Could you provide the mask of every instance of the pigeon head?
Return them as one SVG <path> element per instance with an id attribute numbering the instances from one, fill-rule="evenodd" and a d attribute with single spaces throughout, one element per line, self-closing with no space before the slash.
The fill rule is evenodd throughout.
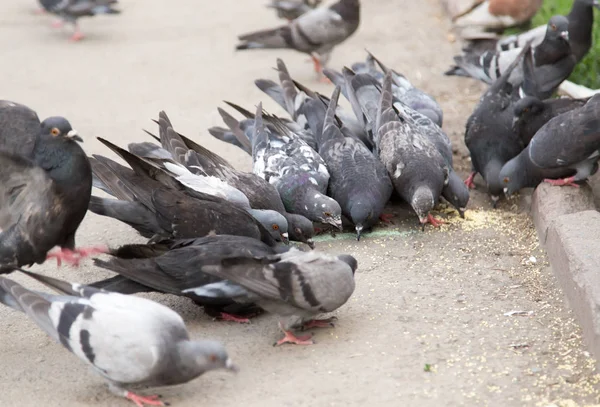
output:
<path id="1" fill-rule="evenodd" d="M 514 115 L 513 119 L 512 126 L 513 131 L 516 131 L 521 123 L 527 122 L 528 119 L 541 113 L 544 109 L 544 105 L 542 101 L 538 98 L 533 96 L 527 96 L 517 101 L 514 105 L 513 114 Z"/>
<path id="2" fill-rule="evenodd" d="M 355 225 L 355 229 L 357 234 L 357 240 L 360 240 L 361 235 L 363 228 L 371 224 L 374 216 L 375 216 L 373 205 L 363 201 L 358 201 L 353 203 L 350 209 L 350 217 L 352 221 Z"/>
<path id="3" fill-rule="evenodd" d="M 341 230 L 342 229 L 341 212 L 341 207 L 336 201 L 329 197 L 318 192 L 316 192 L 311 197 L 308 209 L 307 210 L 314 218 L 320 222 L 329 224 Z"/>
<path id="4" fill-rule="evenodd" d="M 263 227 L 267 230 L 274 240 L 287 243 L 289 239 L 288 232 L 288 223 L 285 217 L 278 212 L 271 210 L 260 210 L 250 209 L 249 212 L 254 218 L 260 222 Z"/>
<path id="5" fill-rule="evenodd" d="M 551 17 L 548 23 L 546 35 L 549 39 L 569 42 L 569 21 L 567 17 L 560 15 L 556 15 Z"/>
<path id="6" fill-rule="evenodd" d="M 57 116 L 53 117 L 50 117 L 44 120 L 41 124 L 41 136 L 48 137 L 62 138 L 74 140 L 79 142 L 83 142 L 83 140 L 78 134 L 76 130 L 74 130 L 68 120 L 63 117 Z"/>
<path id="7" fill-rule="evenodd" d="M 356 259 L 353 256 L 345 254 L 341 254 L 343 255 L 338 255 L 337 258 L 350 266 L 352 270 L 354 276 L 356 269 L 357 271 L 358 263 Z"/>
<path id="8" fill-rule="evenodd" d="M 448 181 L 448 185 L 444 186 L 443 194 L 444 198 L 454 207 L 457 209 L 461 218 L 464 218 L 464 213 L 470 197 L 469 190 L 457 173 L 452 170 L 449 175 Z"/>
<path id="9" fill-rule="evenodd" d="M 238 367 L 234 365 L 228 355 L 226 350 L 222 344 L 216 341 L 205 340 L 203 341 L 184 341 L 180 343 L 181 360 L 191 365 L 189 368 L 201 374 L 207 371 L 219 369 L 226 369 L 234 372 L 238 372 Z"/>
<path id="10" fill-rule="evenodd" d="M 498 159 L 491 159 L 487 164 L 484 169 L 482 173 L 483 177 L 486 182 L 489 194 L 492 200 L 492 204 L 494 208 L 495 208 L 500 197 L 503 193 L 504 186 L 503 186 L 499 175 L 503 165 Z"/>
<path id="11" fill-rule="evenodd" d="M 435 205 L 435 201 L 433 193 L 429 187 L 423 186 L 419 186 L 415 191 L 412 196 L 411 203 L 410 201 L 411 206 L 418 216 L 421 224 L 423 225 L 427 224 L 429 212 L 433 209 Z"/>
<path id="12" fill-rule="evenodd" d="M 592 7 L 592 6 L 597 8 L 600 9 L 600 1 L 598 0 L 575 0 L 573 4 L 573 9 L 576 6 L 580 5 L 586 7 Z"/>
<path id="13" fill-rule="evenodd" d="M 499 178 L 502 184 L 504 193 L 507 197 L 518 191 L 523 187 L 522 182 L 525 179 L 524 168 L 521 164 L 520 158 L 525 154 L 528 154 L 528 148 L 520 154 L 506 163 L 502 168 L 499 175 Z"/>
<path id="14" fill-rule="evenodd" d="M 302 242 L 307 244 L 312 249 L 314 249 L 314 242 L 312 239 L 314 235 L 314 229 L 313 224 L 310 220 L 305 217 L 301 215 L 288 213 L 286 216 L 288 223 L 289 236 L 291 240 Z"/>

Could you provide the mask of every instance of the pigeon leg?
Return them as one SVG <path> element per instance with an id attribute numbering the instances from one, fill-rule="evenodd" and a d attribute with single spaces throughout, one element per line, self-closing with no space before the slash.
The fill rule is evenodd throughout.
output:
<path id="1" fill-rule="evenodd" d="M 471 173 L 468 177 L 464 182 L 466 186 L 470 189 L 475 189 L 474 177 L 476 176 L 477 172 L 471 172 Z"/>
<path id="2" fill-rule="evenodd" d="M 229 314 L 224 312 L 220 312 L 219 318 L 223 321 L 227 321 L 239 323 L 244 324 L 248 324 L 250 323 L 250 319 L 245 317 L 233 315 L 234 314 Z"/>
<path id="3" fill-rule="evenodd" d="M 555 186 L 570 186 L 578 188 L 581 186 L 574 182 L 575 178 L 576 177 L 572 176 L 570 177 L 556 180 L 552 179 L 544 179 L 544 182 L 548 183 Z"/>
<path id="4" fill-rule="evenodd" d="M 335 327 L 335 326 L 333 322 L 337 320 L 338 318 L 334 316 L 326 319 L 316 319 L 305 322 L 302 326 L 303 331 L 304 330 L 314 328 L 328 328 Z"/>
<path id="5" fill-rule="evenodd" d="M 382 222 L 390 224 L 393 223 L 392 220 L 394 216 L 394 214 L 390 214 L 382 213 L 379 217 L 379 218 Z"/>
<path id="6" fill-rule="evenodd" d="M 76 42 L 84 38 L 84 36 L 82 32 L 80 30 L 77 24 L 75 24 L 75 30 L 73 34 L 70 39 L 71 41 Z"/>
<path id="7" fill-rule="evenodd" d="M 445 222 L 439 219 L 436 219 L 433 215 L 429 214 L 428 215 L 428 221 L 431 225 L 435 227 L 439 227 L 443 224 L 445 223 Z"/>
<path id="8" fill-rule="evenodd" d="M 311 54 L 311 58 L 314 64 L 314 69 L 317 74 L 322 74 L 322 67 L 319 58 L 318 58 L 313 54 Z"/>
<path id="9" fill-rule="evenodd" d="M 160 406 L 166 406 L 169 404 L 162 401 L 158 399 L 161 397 L 157 395 L 146 396 L 142 396 L 135 394 L 131 392 L 126 392 L 125 398 L 129 399 L 139 407 L 146 407 L 143 405 Z"/>
<path id="10" fill-rule="evenodd" d="M 56 257 L 58 267 L 62 267 L 62 262 L 64 261 L 74 266 L 78 266 L 80 259 L 76 256 L 74 252 L 68 249 L 63 248 L 59 251 L 55 251 L 54 253 L 48 253 L 46 260 L 49 260 Z"/>
<path id="11" fill-rule="evenodd" d="M 279 328 L 284 332 L 284 337 L 272 345 L 275 346 L 279 346 L 285 343 L 288 343 L 300 345 L 311 345 L 315 342 L 311 339 L 311 335 L 301 336 L 296 336 L 290 331 L 284 329 L 281 323 L 279 323 Z"/>
<path id="12" fill-rule="evenodd" d="M 109 252 L 108 248 L 105 246 L 98 246 L 96 247 L 81 248 L 77 248 L 73 251 L 82 259 L 94 255 L 101 254 L 105 254 Z"/>

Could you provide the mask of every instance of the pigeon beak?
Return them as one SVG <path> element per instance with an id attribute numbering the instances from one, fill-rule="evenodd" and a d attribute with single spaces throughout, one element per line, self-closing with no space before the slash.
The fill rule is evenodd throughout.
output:
<path id="1" fill-rule="evenodd" d="M 497 205 L 500 198 L 499 196 L 493 196 L 493 195 L 491 196 L 492 202 L 492 206 L 495 210 L 497 207 Z"/>
<path id="2" fill-rule="evenodd" d="M 77 131 L 74 128 L 67 133 L 67 137 L 71 139 L 79 142 L 83 142 L 83 139 L 79 136 Z"/>
<path id="3" fill-rule="evenodd" d="M 315 247 L 315 242 L 311 239 L 307 239 L 305 243 L 312 249 L 316 248 Z"/>
<path id="4" fill-rule="evenodd" d="M 342 230 L 343 230 L 342 226 L 342 222 L 341 219 L 330 218 L 325 222 L 335 227 L 341 231 Z"/>
<path id="5" fill-rule="evenodd" d="M 567 31 L 562 31 L 560 34 L 561 37 L 567 41 L 569 40 L 569 32 Z"/>
<path id="6" fill-rule="evenodd" d="M 426 218 L 419 218 L 421 229 L 423 231 L 425 231 L 425 226 L 428 221 L 429 220 L 425 217 Z"/>
<path id="7" fill-rule="evenodd" d="M 358 224 L 355 228 L 357 236 L 357 241 L 360 241 L 361 235 L 363 228 L 363 226 L 359 225 Z"/>
<path id="8" fill-rule="evenodd" d="M 226 361 L 225 366 L 226 369 L 231 371 L 235 373 L 239 372 L 239 370 L 238 365 L 237 367 L 229 357 Z"/>
<path id="9" fill-rule="evenodd" d="M 279 234 L 281 235 L 282 242 L 287 245 L 288 243 L 289 245 L 289 236 L 287 232 Z"/>
<path id="10" fill-rule="evenodd" d="M 503 191 L 506 197 L 509 197 L 510 195 L 508 192 L 508 188 L 503 188 Z"/>
<path id="11" fill-rule="evenodd" d="M 465 219 L 465 214 L 466 208 L 460 208 L 458 209 L 459 215 L 462 219 Z"/>

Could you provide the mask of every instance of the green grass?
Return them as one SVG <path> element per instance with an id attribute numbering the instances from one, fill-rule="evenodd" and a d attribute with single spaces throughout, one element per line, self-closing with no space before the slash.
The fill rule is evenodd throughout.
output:
<path id="1" fill-rule="evenodd" d="M 583 60 L 578 63 L 569 80 L 578 84 L 594 89 L 600 88 L 600 26 L 596 21 L 593 30 L 593 45 L 589 52 Z M 534 17 L 532 23 L 533 27 L 547 23 L 551 16 L 558 14 L 567 15 L 572 7 L 573 0 L 545 0 L 542 7 Z M 595 20 L 598 20 L 599 14 L 597 10 L 595 12 Z"/>

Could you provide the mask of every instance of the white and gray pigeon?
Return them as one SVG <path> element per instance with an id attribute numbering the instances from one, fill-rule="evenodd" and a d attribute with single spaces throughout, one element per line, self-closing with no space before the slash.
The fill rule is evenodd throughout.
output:
<path id="1" fill-rule="evenodd" d="M 358 29 L 360 18 L 360 7 L 359 0 L 340 0 L 329 7 L 319 7 L 304 14 L 286 25 L 271 29 L 254 32 L 239 36 L 240 43 L 236 46 L 236 50 L 269 49 L 293 49 L 311 55 L 315 66 L 315 70 L 319 75 L 330 58 L 333 48 L 349 38 Z"/>
<path id="2" fill-rule="evenodd" d="M 405 201 L 409 203 L 418 216 L 422 228 L 428 222 L 435 226 L 439 226 L 439 222 L 430 213 L 438 201 L 443 188 L 448 182 L 449 167 L 446 161 L 437 148 L 422 132 L 420 128 L 394 109 L 392 90 L 392 75 L 389 71 L 385 77 L 374 128 L 376 151 L 387 170 L 398 193 Z"/>
<path id="3" fill-rule="evenodd" d="M 279 18 L 283 18 L 291 21 L 319 6 L 322 2 L 322 0 L 272 0 L 270 4 L 267 5 L 267 7 L 275 9 Z"/>
<path id="4" fill-rule="evenodd" d="M 386 169 L 381 162 L 361 141 L 351 137 L 345 137 L 336 123 L 335 113 L 341 88 L 336 87 L 326 112 L 320 101 L 312 100 L 309 104 L 311 110 L 307 110 L 307 117 L 310 125 L 316 136 L 319 154 L 323 159 L 330 173 L 329 186 L 329 195 L 339 203 L 342 210 L 342 214 L 352 221 L 359 241 L 363 230 L 368 230 L 378 222 L 380 216 L 393 191 L 393 187 Z"/>
<path id="5" fill-rule="evenodd" d="M 214 295 L 223 295 L 223 290 L 228 290 L 230 296 L 236 301 L 244 303 L 249 302 L 255 303 L 265 310 L 285 318 L 279 325 L 285 336 L 274 345 L 289 343 L 307 345 L 315 343 L 309 337 L 297 337 L 290 331 L 297 326 L 305 328 L 331 326 L 334 319 L 314 320 L 317 315 L 335 311 L 347 302 L 355 288 L 354 274 L 358 266 L 356 259 L 349 255 L 333 256 L 315 251 L 305 252 L 292 248 L 285 253 L 262 257 L 243 256 L 221 259 L 213 265 L 203 265 L 201 271 L 238 284 L 239 288 L 221 283 L 190 289 L 194 294 L 204 297 L 210 297 Z"/>
<path id="6" fill-rule="evenodd" d="M 72 41 L 78 41 L 84 38 L 79 28 L 77 21 L 80 17 L 89 16 L 93 16 L 101 14 L 120 14 L 120 10 L 113 8 L 118 2 L 118 0 L 38 0 L 45 10 L 58 16 L 61 20 L 74 26 L 74 32 L 71 38 Z M 55 26 L 61 26 L 63 23 L 55 23 Z"/>
<path id="7" fill-rule="evenodd" d="M 520 154 L 527 157 L 519 157 L 505 165 L 503 176 L 505 184 L 510 184 L 512 176 L 518 179 L 512 182 L 526 183 L 520 178 L 529 176 L 525 171 L 527 166 L 532 167 L 537 173 L 540 182 L 544 180 L 554 185 L 565 185 L 578 186 L 577 182 L 584 181 L 598 170 L 598 160 L 600 160 L 600 93 L 589 99 L 583 107 L 569 111 L 555 117 L 549 121 L 535 134 L 527 148 Z"/>
<path id="8" fill-rule="evenodd" d="M 544 40 L 533 49 L 534 67 L 533 73 L 538 84 L 539 93 L 526 95 L 535 96 L 543 99 L 549 97 L 572 72 L 577 62 L 569 43 L 569 22 L 566 17 L 558 15 L 552 17 L 548 23 Z M 471 77 L 490 84 L 501 76 L 520 53 L 521 48 L 515 48 L 505 51 L 487 51 L 482 54 L 469 53 L 454 57 L 456 65 L 444 74 Z M 523 68 L 514 69 L 509 80 L 512 85 L 517 86 L 521 85 L 524 80 Z"/>
<path id="9" fill-rule="evenodd" d="M 253 172 L 273 185 L 277 189 L 286 208 L 289 212 L 299 214 L 315 222 L 327 223 L 341 230 L 342 226 L 340 206 L 336 201 L 326 195 L 330 175 L 322 158 L 299 137 L 290 131 L 274 116 L 265 116 L 265 120 L 277 128 L 277 131 L 271 131 L 264 126 L 263 119 L 262 104 L 259 104 L 255 118 L 255 131 L 251 140 L 253 148 Z"/>
<path id="10" fill-rule="evenodd" d="M 208 340 L 197 341 L 190 338 L 183 320 L 177 313 L 169 308 L 148 299 L 104 291 L 80 284 L 74 284 L 23 270 L 21 271 L 65 295 L 52 295 L 30 291 L 19 284 L 7 278 L 0 278 L 0 302 L 24 313 L 52 338 L 93 368 L 95 372 L 105 379 L 112 393 L 130 400 L 140 407 L 147 405 L 168 405 L 155 396 L 141 396 L 130 391 L 140 387 L 154 387 L 183 384 L 211 370 L 220 369 L 237 370 L 221 343 Z"/>

